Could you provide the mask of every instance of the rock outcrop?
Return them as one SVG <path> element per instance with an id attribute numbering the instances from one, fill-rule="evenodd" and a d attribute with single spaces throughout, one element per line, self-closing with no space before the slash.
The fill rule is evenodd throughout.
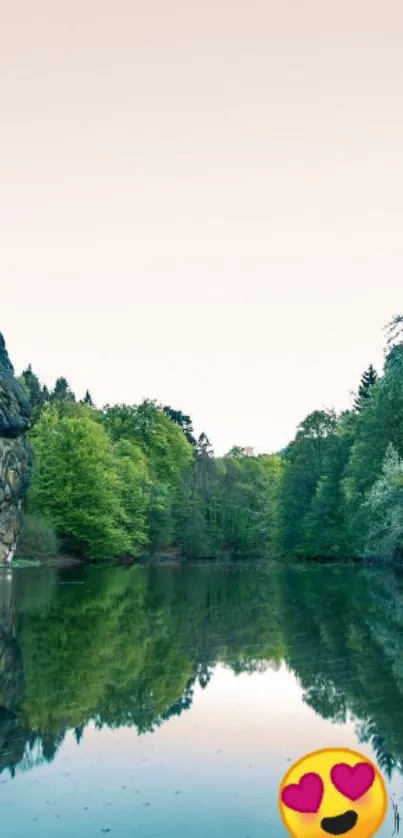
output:
<path id="1" fill-rule="evenodd" d="M 0 565 L 10 561 L 14 552 L 20 528 L 20 509 L 22 499 L 28 487 L 32 461 L 32 452 L 24 434 L 30 423 L 30 406 L 23 388 L 15 378 L 13 367 L 9 359 L 3 337 L 0 332 Z"/>

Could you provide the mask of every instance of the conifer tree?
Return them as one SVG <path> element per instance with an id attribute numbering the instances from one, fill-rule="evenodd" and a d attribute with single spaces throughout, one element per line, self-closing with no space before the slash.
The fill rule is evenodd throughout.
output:
<path id="1" fill-rule="evenodd" d="M 387 351 L 397 342 L 402 343 L 403 327 L 403 314 L 399 314 L 394 316 L 390 322 L 385 325 L 384 330 L 387 331 Z"/>
<path id="2" fill-rule="evenodd" d="M 51 393 L 50 400 L 53 402 L 76 402 L 75 396 L 69 385 L 67 381 L 64 377 L 59 377 L 56 381 L 53 391 Z"/>
<path id="3" fill-rule="evenodd" d="M 163 411 L 174 423 L 181 427 L 189 443 L 194 447 L 197 445 L 190 416 L 186 415 L 182 411 L 173 409 L 169 406 L 164 406 Z"/>
<path id="4" fill-rule="evenodd" d="M 27 394 L 31 408 L 31 416 L 32 424 L 35 424 L 40 418 L 44 405 L 49 399 L 49 394 L 46 385 L 42 387 L 38 377 L 33 371 L 30 363 L 27 368 L 21 374 L 20 380 Z"/>
<path id="5" fill-rule="evenodd" d="M 367 406 L 372 394 L 372 389 L 378 379 L 377 373 L 371 363 L 367 370 L 363 373 L 357 394 L 354 401 L 354 407 L 356 411 L 360 411 Z"/>
<path id="6" fill-rule="evenodd" d="M 91 407 L 95 406 L 91 396 L 91 395 L 88 389 L 87 389 L 83 399 L 82 398 L 82 403 L 85 404 L 89 405 Z"/>

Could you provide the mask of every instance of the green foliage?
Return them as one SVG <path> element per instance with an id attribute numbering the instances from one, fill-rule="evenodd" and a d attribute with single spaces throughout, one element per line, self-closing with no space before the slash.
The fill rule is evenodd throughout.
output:
<path id="1" fill-rule="evenodd" d="M 55 403 L 60 402 L 75 402 L 75 396 L 69 385 L 67 381 L 64 377 L 59 377 L 56 381 L 53 389 L 50 394 L 50 401 Z"/>
<path id="2" fill-rule="evenodd" d="M 59 540 L 54 529 L 48 520 L 42 515 L 25 513 L 23 517 L 21 530 L 18 541 L 17 550 L 17 556 L 26 557 L 33 559 L 56 556 L 59 552 L 60 548 Z"/>
<path id="3" fill-rule="evenodd" d="M 284 472 L 279 494 L 279 538 L 283 553 L 303 554 L 308 551 L 307 536 L 313 523 L 307 521 L 320 479 L 325 473 L 326 464 L 329 460 L 329 454 L 337 429 L 337 421 L 333 412 L 315 411 L 306 418 L 298 427 L 295 440 L 290 445 L 284 457 Z"/>
<path id="4" fill-rule="evenodd" d="M 64 377 L 60 377 L 56 380 L 54 388 L 50 392 L 46 386 L 41 384 L 37 375 L 33 371 L 30 363 L 27 368 L 23 371 L 19 379 L 29 399 L 31 407 L 31 424 L 33 425 L 37 423 L 41 417 L 42 411 L 46 404 L 51 403 L 61 409 L 64 405 L 75 404 L 76 398 L 67 381 Z M 94 406 L 88 389 L 81 403 Z"/>
<path id="5" fill-rule="evenodd" d="M 368 508 L 370 522 L 367 543 L 367 552 L 378 557 L 390 559 L 401 555 L 403 550 L 403 461 L 399 456 L 392 444 L 389 444 L 382 467 L 382 472 L 370 490 L 366 504 Z"/>
<path id="6" fill-rule="evenodd" d="M 181 495 L 177 518 L 178 523 L 177 534 L 178 543 L 185 555 L 191 558 L 206 558 L 220 555 L 223 549 L 222 536 L 218 526 L 217 516 L 219 500 L 219 486 L 223 471 L 219 462 L 213 459 L 210 453 L 210 445 L 206 436 L 198 441 L 196 457 L 183 476 L 181 488 Z"/>
<path id="7" fill-rule="evenodd" d="M 91 396 L 91 395 L 88 389 L 87 389 L 85 394 L 82 400 L 82 403 L 85 404 L 89 405 L 91 407 L 95 406 Z"/>
<path id="8" fill-rule="evenodd" d="M 78 550 L 91 558 L 111 558 L 178 548 L 188 558 L 288 556 L 327 558 L 373 555 L 378 549 L 383 556 L 401 557 L 399 468 L 396 464 L 403 456 L 403 345 L 400 341 L 403 316 L 397 315 L 390 324 L 383 374 L 379 377 L 371 364 L 363 374 L 352 410 L 337 416 L 333 410 L 314 410 L 299 425 L 294 439 L 277 455 L 256 456 L 250 447 L 233 446 L 225 457 L 217 457 L 205 432 L 196 440 L 190 416 L 177 409 L 147 400 L 138 405 L 119 404 L 96 410 L 88 390 L 79 403 L 65 378 L 59 377 L 50 395 L 29 366 L 20 377 L 33 406 L 34 426 L 31 437 L 37 460 L 28 501 L 30 511 L 47 516 L 63 541 L 64 548 Z"/>
<path id="9" fill-rule="evenodd" d="M 15 654 L 9 656 L 8 684 L 21 684 L 20 691 L 13 699 L 9 690 L 1 696 L 3 706 L 12 706 L 15 716 L 15 738 L 11 739 L 9 719 L 0 720 L 0 741 L 6 741 L 2 765 L 11 768 L 27 757 L 31 743 L 41 743 L 45 761 L 53 760 L 68 729 L 75 730 L 78 742 L 90 720 L 98 727 L 132 727 L 140 733 L 151 730 L 191 707 L 195 684 L 205 687 L 218 663 L 237 673 L 254 673 L 285 664 L 300 682 L 304 702 L 323 718 L 340 724 L 354 718 L 359 740 L 370 743 L 381 766 L 388 771 L 403 764 L 403 738 L 399 715 L 403 697 L 403 668 L 401 650 L 403 623 L 403 589 L 400 575 L 363 568 L 282 563 L 263 567 L 231 566 L 231 572 L 217 566 L 209 568 L 185 566 L 181 572 L 167 568 L 90 568 L 65 584 L 46 588 L 44 571 L 20 571 L 15 575 L 13 594 L 19 629 Z M 41 581 L 35 598 L 31 595 L 35 577 Z"/>
<path id="10" fill-rule="evenodd" d="M 313 557 L 329 557 L 334 558 L 349 556 L 350 546 L 347 530 L 347 523 L 344 498 L 342 490 L 342 480 L 349 458 L 353 440 L 352 431 L 354 420 L 354 415 L 346 413 L 340 418 L 333 434 L 328 438 L 322 466 L 320 476 L 316 483 L 316 487 L 304 520 L 304 548 L 307 554 Z"/>
<path id="11" fill-rule="evenodd" d="M 199 455 L 183 483 L 178 541 L 186 555 L 198 557 L 216 557 L 226 555 L 248 558 L 272 555 L 276 546 L 277 506 L 277 493 L 281 470 L 281 460 L 273 456 L 254 457 L 238 449 L 218 461 L 208 456 Z"/>
<path id="12" fill-rule="evenodd" d="M 227 455 L 223 460 L 223 475 L 220 486 L 217 516 L 222 535 L 224 549 L 231 555 L 239 555 L 245 557 L 264 557 L 274 553 L 276 539 L 276 518 L 277 494 L 281 465 L 277 458 L 268 456 L 253 457 L 249 450 L 243 451 L 236 450 L 234 454 Z"/>
<path id="13" fill-rule="evenodd" d="M 176 526 L 175 521 L 179 502 L 183 475 L 194 458 L 193 449 L 179 423 L 173 420 L 153 402 L 146 401 L 138 406 L 118 405 L 111 407 L 107 406 L 105 410 L 100 416 L 100 420 L 114 442 L 125 441 L 134 444 L 147 460 L 148 484 L 147 496 L 148 500 L 147 516 L 149 545 L 152 552 L 162 548 L 171 546 L 175 539 Z"/>
<path id="14" fill-rule="evenodd" d="M 253 456 L 251 449 L 235 447 L 224 458 L 214 458 L 211 445 L 206 435 L 202 434 L 194 446 L 190 443 L 185 432 L 191 425 L 189 418 L 177 411 L 172 418 L 170 409 L 162 409 L 152 402 L 145 402 L 138 406 L 118 405 L 97 411 L 89 404 L 61 398 L 47 405 L 31 435 L 35 456 L 34 474 L 27 502 L 29 511 L 46 515 L 62 540 L 64 548 L 97 559 L 139 555 L 146 550 L 153 553 L 175 546 L 187 557 L 241 556 L 245 557 L 273 555 L 277 544 L 277 496 L 282 468 L 281 458 L 273 456 Z"/>
<path id="15" fill-rule="evenodd" d="M 396 314 L 388 324 L 384 327 L 387 333 L 387 347 L 390 348 L 400 339 L 403 333 L 403 314 Z"/>
<path id="16" fill-rule="evenodd" d="M 88 416 L 60 416 L 55 408 L 47 407 L 44 411 L 40 422 L 31 433 L 35 454 L 35 464 L 33 477 L 28 496 L 28 510 L 44 513 L 66 542 L 93 558 L 102 558 L 130 551 L 130 538 L 124 526 L 126 516 L 122 500 L 121 482 L 112 443 L 103 427 Z"/>
<path id="17" fill-rule="evenodd" d="M 163 407 L 163 412 L 175 423 L 182 429 L 188 441 L 194 448 L 197 444 L 194 434 L 191 418 L 187 415 L 183 414 L 181 410 L 175 410 L 168 406 Z"/>
<path id="18" fill-rule="evenodd" d="M 135 442 L 148 457 L 151 472 L 154 478 L 161 483 L 165 483 L 174 489 L 179 486 L 181 472 L 191 461 L 193 454 L 192 448 L 181 428 L 174 422 L 153 402 L 146 401 L 137 407 L 133 406 L 121 405 L 106 408 L 102 416 L 102 420 L 113 440 L 127 439 Z"/>
<path id="19" fill-rule="evenodd" d="M 152 490 L 152 481 L 150 477 L 147 459 L 139 447 L 125 438 L 114 444 L 114 453 L 116 457 L 116 464 L 121 486 L 121 498 L 126 520 L 125 528 L 130 538 L 130 555 L 135 556 L 139 555 L 148 542 L 149 538 L 149 525 L 147 517 L 150 506 Z"/>
<path id="20" fill-rule="evenodd" d="M 396 558 L 401 556 L 400 510 L 401 506 L 399 459 L 403 457 L 403 344 L 396 342 L 401 325 L 400 318 L 395 318 L 382 375 L 379 379 L 371 365 L 363 376 L 353 410 L 336 418 L 333 413 L 316 412 L 301 424 L 295 438 L 281 455 L 285 465 L 279 493 L 279 532 L 281 552 L 298 556 L 337 557 L 376 555 Z"/>
<path id="21" fill-rule="evenodd" d="M 22 373 L 19 379 L 28 397 L 31 408 L 31 423 L 34 424 L 39 420 L 44 406 L 49 399 L 49 394 L 47 388 L 41 385 L 39 379 L 32 369 L 30 364 Z"/>
<path id="22" fill-rule="evenodd" d="M 381 473 L 383 461 L 390 443 L 399 455 L 403 456 L 403 346 L 395 346 L 386 358 L 384 374 L 375 387 L 373 395 L 368 405 L 359 415 L 355 431 L 354 440 L 342 485 L 345 499 L 351 541 L 355 552 L 362 555 L 365 551 L 371 518 L 371 508 L 366 502 L 368 494 Z"/>
<path id="23" fill-rule="evenodd" d="M 166 483 L 154 481 L 152 484 L 148 514 L 150 549 L 151 553 L 155 553 L 164 548 L 167 548 L 173 545 L 175 540 L 174 498 L 169 486 Z"/>
<path id="24" fill-rule="evenodd" d="M 241 459 L 244 457 L 253 457 L 254 453 L 252 447 L 247 447 L 233 446 L 229 452 L 227 453 L 226 457 L 236 459 Z"/>
<path id="25" fill-rule="evenodd" d="M 202 432 L 199 437 L 197 441 L 196 450 L 198 456 L 213 457 L 214 453 L 212 445 L 209 439 L 206 434 Z"/>
<path id="26" fill-rule="evenodd" d="M 362 376 L 357 395 L 354 402 L 354 406 L 357 411 L 364 409 L 367 405 L 372 394 L 372 390 L 377 380 L 377 373 L 371 364 Z"/>

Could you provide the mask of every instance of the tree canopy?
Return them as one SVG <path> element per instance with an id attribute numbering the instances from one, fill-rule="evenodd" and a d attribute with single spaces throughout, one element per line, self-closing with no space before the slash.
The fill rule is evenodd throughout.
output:
<path id="1" fill-rule="evenodd" d="M 139 404 L 108 405 L 97 409 L 88 389 L 80 401 L 62 375 L 49 390 L 28 365 L 20 377 L 32 404 L 32 428 L 30 435 L 35 454 L 34 477 L 26 504 L 31 515 L 44 515 L 62 542 L 92 558 L 113 558 L 176 548 L 189 557 L 266 557 L 275 555 L 305 557 L 341 557 L 374 555 L 397 558 L 403 552 L 403 528 L 400 498 L 400 463 L 403 456 L 403 359 L 402 328 L 403 316 L 398 315 L 389 323 L 384 368 L 379 376 L 371 363 L 362 375 L 351 408 L 338 414 L 332 409 L 315 409 L 299 423 L 293 440 L 278 454 L 256 455 L 251 447 L 234 445 L 225 456 L 217 457 L 205 431 L 196 437 L 191 417 L 185 411 L 147 399 Z"/>

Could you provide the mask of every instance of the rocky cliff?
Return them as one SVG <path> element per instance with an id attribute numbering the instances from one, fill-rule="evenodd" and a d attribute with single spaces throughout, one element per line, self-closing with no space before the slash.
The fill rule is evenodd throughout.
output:
<path id="1" fill-rule="evenodd" d="M 22 499 L 28 487 L 32 460 L 31 450 L 24 433 L 28 429 L 30 421 L 30 406 L 24 391 L 14 375 L 13 367 L 9 359 L 3 337 L 0 332 L 0 565 L 11 560 L 15 548 L 20 526 L 20 508 Z"/>

